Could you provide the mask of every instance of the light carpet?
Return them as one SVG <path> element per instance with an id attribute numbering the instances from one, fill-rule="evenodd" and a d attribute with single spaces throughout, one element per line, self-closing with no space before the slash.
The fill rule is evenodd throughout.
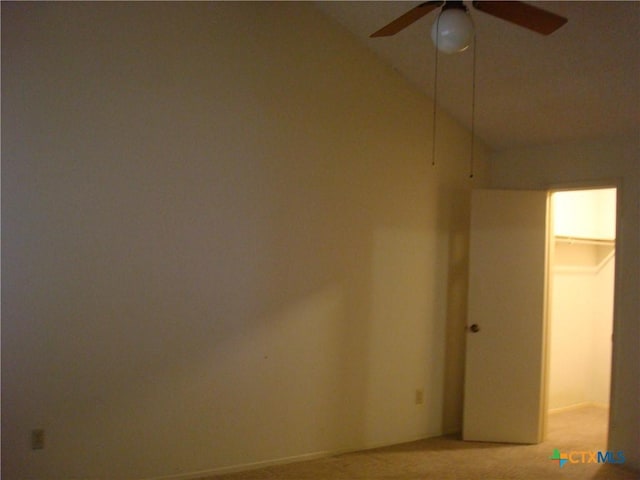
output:
<path id="1" fill-rule="evenodd" d="M 433 438 L 381 448 L 332 456 L 315 460 L 268 467 L 244 472 L 206 477 L 206 480 L 347 480 L 357 479 L 380 480 L 526 480 L 639 480 L 640 474 L 609 463 L 567 463 L 561 468 L 559 462 L 550 459 L 555 448 L 562 453 L 585 451 L 606 451 L 606 442 L 608 410 L 596 407 L 583 407 L 549 415 L 547 437 L 543 443 L 536 445 L 520 445 L 462 441 L 459 436 L 453 435 Z M 572 456 L 575 460 L 580 458 L 580 454 Z"/>

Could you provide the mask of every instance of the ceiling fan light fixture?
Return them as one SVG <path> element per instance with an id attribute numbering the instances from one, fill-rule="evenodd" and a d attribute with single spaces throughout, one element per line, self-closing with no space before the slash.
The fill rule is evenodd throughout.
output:
<path id="1" fill-rule="evenodd" d="M 469 47 L 472 41 L 474 30 L 472 21 L 464 7 L 460 8 L 444 8 L 440 13 L 434 22 L 431 31 L 431 36 L 434 43 L 441 52 L 449 54 L 464 51 Z"/>

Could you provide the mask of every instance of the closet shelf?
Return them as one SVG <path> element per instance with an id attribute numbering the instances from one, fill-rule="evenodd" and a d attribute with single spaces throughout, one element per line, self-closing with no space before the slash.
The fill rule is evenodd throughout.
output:
<path id="1" fill-rule="evenodd" d="M 558 242 L 572 244 L 598 245 L 605 246 L 615 246 L 615 239 L 605 239 L 589 238 L 581 237 L 559 236 L 555 236 L 555 241 Z"/>
<path id="2" fill-rule="evenodd" d="M 553 267 L 555 271 L 578 272 L 589 272 L 598 273 L 615 255 L 615 240 L 601 239 L 580 237 L 560 236 L 554 236 L 555 242 L 555 246 L 553 256 Z"/>

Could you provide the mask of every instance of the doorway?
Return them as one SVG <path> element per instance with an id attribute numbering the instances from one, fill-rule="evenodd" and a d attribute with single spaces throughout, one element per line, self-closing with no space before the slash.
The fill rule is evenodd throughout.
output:
<path id="1" fill-rule="evenodd" d="M 463 440 L 535 444 L 544 441 L 549 406 L 560 408 L 559 404 L 550 402 L 550 371 L 551 350 L 549 318 L 553 278 L 548 274 L 555 241 L 550 243 L 553 219 L 549 215 L 551 190 L 507 190 L 480 189 L 472 190 L 469 257 L 469 283 L 463 412 Z M 615 218 L 616 194 L 613 188 L 609 194 L 613 221 L 605 222 L 603 217 L 586 231 L 558 232 L 559 245 L 586 245 L 590 260 L 598 265 L 609 255 L 606 265 L 613 268 L 615 252 Z M 572 343 L 572 333 L 593 339 L 597 335 L 608 340 L 607 362 L 586 368 L 579 374 L 574 372 L 567 375 L 583 379 L 595 376 L 596 369 L 605 373 L 607 390 L 600 396 L 609 404 L 612 348 L 611 334 L 586 325 L 585 316 L 578 316 L 579 326 L 577 333 L 571 329 L 560 337 Z M 588 203 L 583 199 L 568 209 L 569 226 L 579 218 L 578 205 Z M 587 398 L 573 399 L 561 406 L 565 408 L 585 403 L 601 403 Z M 585 256 L 585 252 L 570 252 L 564 258 L 576 260 Z M 591 295 L 584 289 L 579 296 L 585 303 Z M 582 383 L 579 392 L 587 394 L 586 384 Z M 591 346 L 582 348 L 591 355 L 594 350 Z M 608 431 L 608 415 L 604 415 L 604 426 Z M 612 235 L 602 235 L 606 225 Z M 607 443 L 606 430 L 600 443 Z M 586 335 L 586 330 L 595 331 L 594 335 Z M 578 265 L 573 267 L 577 271 L 582 268 Z"/>
<path id="2" fill-rule="evenodd" d="M 610 398 L 616 234 L 616 188 L 599 188 L 586 190 L 553 191 L 551 195 L 551 209 L 552 213 L 549 279 L 549 322 L 548 413 L 588 408 L 608 410 Z"/>

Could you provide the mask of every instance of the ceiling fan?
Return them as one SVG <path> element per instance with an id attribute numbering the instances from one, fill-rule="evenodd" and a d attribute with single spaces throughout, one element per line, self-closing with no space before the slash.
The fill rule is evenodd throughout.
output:
<path id="1" fill-rule="evenodd" d="M 462 1 L 444 0 L 430 0 L 418 5 L 375 32 L 369 37 L 383 37 L 395 35 L 435 9 L 442 7 L 432 27 L 431 35 L 437 50 L 446 53 L 452 53 L 464 51 L 469 47 L 474 36 L 474 28 L 467 8 Z M 480 0 L 470 2 L 475 9 L 543 35 L 548 35 L 554 32 L 564 25 L 568 20 L 564 17 L 520 1 L 484 1 Z M 471 113 L 470 178 L 473 178 L 474 150 L 474 135 L 475 69 L 475 49 L 474 47 L 473 74 L 473 97 Z M 437 83 L 437 69 L 438 63 L 436 54 L 435 59 L 434 99 L 432 112 L 433 120 L 432 165 L 435 166 Z"/>
<path id="2" fill-rule="evenodd" d="M 454 37 L 464 35 L 470 39 L 463 48 L 459 48 L 446 52 L 462 51 L 468 46 L 473 29 L 472 23 L 467 13 L 467 9 L 462 1 L 451 1 L 431 0 L 420 4 L 370 35 L 370 37 L 378 37 L 391 36 L 399 32 L 434 10 L 443 6 L 434 27 L 437 32 L 432 31 L 434 42 L 438 45 L 435 37 L 446 42 L 446 36 Z M 567 19 L 556 14 L 520 1 L 472 1 L 472 6 L 478 10 L 544 35 L 549 35 L 565 24 Z M 462 43 L 459 39 L 453 43 Z M 446 45 L 445 48 L 440 50 L 446 51 Z"/>

